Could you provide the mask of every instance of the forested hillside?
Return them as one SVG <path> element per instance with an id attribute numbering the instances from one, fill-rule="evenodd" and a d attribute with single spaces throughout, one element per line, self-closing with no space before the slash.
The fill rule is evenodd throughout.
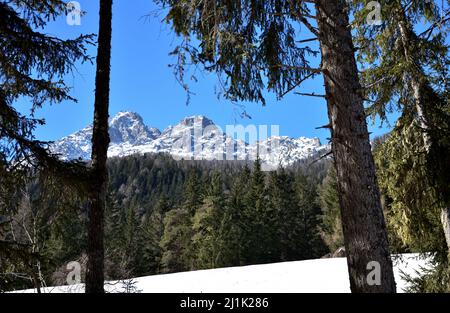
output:
<path id="1" fill-rule="evenodd" d="M 249 164 L 232 161 L 175 161 L 169 155 L 146 155 L 110 159 L 108 163 L 110 181 L 106 214 L 106 257 L 105 274 L 108 279 L 121 279 L 153 274 L 191 270 L 318 258 L 330 252 L 323 238 L 322 208 L 318 197 L 322 182 L 331 164 L 326 160 L 315 162 L 306 159 L 292 168 L 271 172 L 262 172 L 259 160 Z M 12 218 L 13 233 L 27 242 L 26 231 L 34 234 L 36 250 L 47 257 L 39 262 L 39 276 L 48 284 L 64 284 L 68 272 L 64 265 L 71 261 L 85 262 L 86 212 L 83 200 L 70 198 L 70 194 L 48 182 L 36 181 L 29 186 L 27 195 L 19 204 L 19 215 Z M 26 276 L 15 287 L 32 287 L 34 282 Z M 26 270 L 27 265 L 10 264 L 19 272 Z M 3 288 L 11 288 L 7 276 Z"/>
<path id="2" fill-rule="evenodd" d="M 340 214 L 335 170 L 330 159 L 306 159 L 289 168 L 271 172 L 262 172 L 258 160 L 253 163 L 233 161 L 175 161 L 171 156 L 163 154 L 146 154 L 109 159 L 108 166 L 110 181 L 108 190 L 105 231 L 105 274 L 107 279 L 116 280 L 163 273 L 310 259 L 330 256 L 344 244 Z M 3 291 L 35 287 L 35 278 L 43 285 L 65 285 L 69 269 L 65 267 L 71 260 L 86 264 L 87 215 L 84 197 L 74 197 L 72 193 L 44 176 L 33 174 L 27 186 L 15 201 L 17 214 L 2 217 L 1 228 L 3 236 L 20 244 L 32 244 L 35 253 L 42 256 L 28 263 L 18 262 L 14 254 L 2 261 L 2 268 L 21 275 L 20 279 L 10 276 L 3 276 L 0 286 Z M 398 184 L 398 160 L 387 161 L 385 153 L 392 153 L 393 134 L 376 140 L 374 144 L 375 156 L 392 251 L 396 253 L 438 251 L 437 267 L 422 277 L 414 279 L 413 287 L 419 291 L 430 290 L 445 290 L 444 268 L 440 260 L 445 257 L 445 242 L 438 219 L 429 211 L 408 211 L 404 206 L 419 205 L 425 199 L 434 200 L 432 193 L 421 199 L 417 193 L 408 194 L 402 189 L 414 187 L 421 178 L 413 176 L 402 184 Z M 424 233 L 428 233 L 427 239 L 422 241 Z"/>

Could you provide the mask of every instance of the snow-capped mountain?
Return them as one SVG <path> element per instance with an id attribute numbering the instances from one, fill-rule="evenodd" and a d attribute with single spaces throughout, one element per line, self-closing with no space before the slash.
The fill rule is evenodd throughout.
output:
<path id="1" fill-rule="evenodd" d="M 315 155 L 327 149 L 327 146 L 322 146 L 318 138 L 294 138 L 278 136 L 268 137 L 260 132 L 265 128 L 259 129 L 254 126 L 229 125 L 225 132 L 211 120 L 204 116 L 192 116 L 184 119 L 174 126 L 170 126 L 162 132 L 155 128 L 151 128 L 144 124 L 142 117 L 132 112 L 120 112 L 109 121 L 111 142 L 108 152 L 109 157 L 148 153 L 168 153 L 176 159 L 219 160 L 254 160 L 259 155 L 265 168 L 270 169 L 275 168 L 280 165 L 287 166 L 296 161 Z M 91 151 L 92 125 L 83 129 L 56 142 L 52 146 L 52 151 L 67 160 L 79 159 L 86 160 L 90 159 Z M 266 138 L 250 145 L 245 142 L 246 137 L 255 137 Z"/>
<path id="2" fill-rule="evenodd" d="M 148 128 L 144 123 L 141 116 L 135 113 L 129 112 L 119 112 L 110 122 L 110 138 L 112 144 L 120 144 L 126 142 L 130 143 L 132 145 L 140 145 L 147 144 L 161 135 L 161 133 L 158 129 L 154 128 Z"/>

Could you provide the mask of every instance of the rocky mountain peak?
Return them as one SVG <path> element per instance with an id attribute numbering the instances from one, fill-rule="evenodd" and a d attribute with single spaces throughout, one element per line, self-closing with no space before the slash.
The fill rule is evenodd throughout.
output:
<path id="1" fill-rule="evenodd" d="M 128 143 L 132 145 L 143 144 L 148 142 L 158 137 L 160 134 L 159 130 L 155 128 L 148 128 L 144 123 L 142 118 L 139 114 L 132 112 L 120 112 L 112 118 L 109 124 L 110 130 L 111 143 Z"/>
<path id="2" fill-rule="evenodd" d="M 265 168 L 271 170 L 281 165 L 288 166 L 294 162 L 317 154 L 330 147 L 322 146 L 318 138 L 292 138 L 284 136 L 272 137 L 250 144 L 236 140 L 222 132 L 220 128 L 216 126 L 212 120 L 202 115 L 197 115 L 184 118 L 174 126 L 170 126 L 161 133 L 157 128 L 148 127 L 138 113 L 123 111 L 110 118 L 110 132 L 111 142 L 108 152 L 109 157 L 148 153 L 169 153 L 176 159 L 201 159 L 253 160 L 259 154 Z M 92 125 L 85 128 L 54 143 L 52 147 L 53 152 L 60 155 L 62 159 L 70 160 L 75 159 L 90 159 L 91 151 Z"/>

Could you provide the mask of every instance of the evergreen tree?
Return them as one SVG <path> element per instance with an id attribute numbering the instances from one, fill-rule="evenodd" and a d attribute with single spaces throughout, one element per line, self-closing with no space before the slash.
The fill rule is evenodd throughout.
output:
<path id="1" fill-rule="evenodd" d="M 276 233 L 274 229 L 276 228 L 276 213 L 269 205 L 267 194 L 266 181 L 266 176 L 261 167 L 261 161 L 258 156 L 254 163 L 249 183 L 248 192 L 245 197 L 246 204 L 243 212 L 244 226 L 243 231 L 244 257 L 246 264 L 268 263 L 277 258 L 276 239 Z"/>
<path id="2" fill-rule="evenodd" d="M 322 210 L 322 222 L 320 228 L 321 234 L 324 241 L 332 253 L 344 245 L 344 241 L 342 231 L 342 223 L 340 213 L 337 180 L 335 169 L 331 167 L 326 177 L 319 188 L 319 195 L 318 201 Z"/>
<path id="3" fill-rule="evenodd" d="M 77 61 L 89 61 L 90 57 L 86 53 L 86 46 L 92 42 L 92 35 L 83 36 L 73 39 L 64 40 L 45 34 L 43 30 L 48 22 L 65 13 L 66 2 L 58 0 L 44 0 L 39 2 L 28 0 L 15 0 L 0 2 L 0 47 L 0 140 L 5 143 L 0 146 L 0 164 L 4 175 L 11 164 L 18 162 L 27 162 L 39 167 L 52 170 L 53 174 L 58 174 L 64 165 L 48 153 L 48 144 L 34 139 L 33 132 L 36 126 L 44 124 L 44 120 L 27 117 L 14 109 L 14 101 L 21 97 L 31 100 L 32 114 L 46 103 L 56 103 L 66 100 L 77 101 L 69 95 L 70 90 L 63 80 L 64 75 L 74 70 Z"/>
<path id="4" fill-rule="evenodd" d="M 160 264 L 162 256 L 162 252 L 160 244 L 164 231 L 164 217 L 166 212 L 170 211 L 170 206 L 168 196 L 163 195 L 158 202 L 158 203 L 151 214 L 146 216 L 142 227 L 144 231 L 145 248 L 143 256 L 143 262 L 145 265 L 145 271 L 149 274 L 156 274 L 160 272 Z"/>
<path id="5" fill-rule="evenodd" d="M 297 244 L 301 242 L 301 252 L 297 249 L 293 251 L 297 251 L 297 258 L 309 259 L 322 257 L 326 252 L 326 248 L 319 232 L 321 209 L 317 202 L 317 190 L 315 185 L 304 175 L 301 174 L 296 177 L 295 186 L 297 204 L 299 208 L 296 220 L 298 225 L 293 233 L 294 236 L 293 245 Z"/>
<path id="6" fill-rule="evenodd" d="M 396 199 L 392 204 L 394 210 L 405 209 L 404 216 L 416 216 L 416 223 L 402 222 L 396 226 L 406 231 L 402 234 L 398 234 L 402 239 L 407 234 L 415 233 L 431 220 L 428 214 L 437 214 L 441 221 L 441 225 L 447 244 L 446 252 L 450 257 L 450 180 L 447 174 L 450 170 L 450 106 L 448 101 L 449 77 L 448 35 L 449 9 L 443 1 L 412 1 L 408 3 L 401 1 L 381 1 L 382 26 L 368 28 L 362 21 L 361 1 L 355 1 L 356 7 L 357 39 L 361 48 L 359 52 L 360 59 L 375 65 L 364 70 L 362 76 L 366 85 L 366 95 L 372 102 L 370 113 L 381 116 L 382 120 L 386 120 L 386 113 L 394 107 L 403 113 L 401 121 L 396 127 L 394 137 L 402 143 L 395 148 L 389 144 L 394 151 L 401 151 L 406 154 L 400 157 L 396 152 L 390 155 L 396 159 L 388 160 L 401 168 L 398 162 L 412 162 L 415 168 L 418 163 L 428 171 L 423 178 L 427 180 L 419 184 L 424 189 L 419 193 L 414 193 L 416 199 L 408 198 L 414 203 L 422 203 L 424 194 L 430 198 L 425 203 L 439 202 L 440 212 L 435 211 L 436 205 L 428 206 L 428 213 L 424 214 L 423 209 L 413 205 L 406 206 L 400 205 L 402 198 L 401 194 L 388 193 Z M 438 257 L 434 260 L 443 268 L 448 267 L 449 260 Z M 407 179 L 401 178 L 397 191 L 408 185 L 413 189 Z M 417 150 L 426 155 L 426 159 L 410 154 Z M 423 32 L 419 33 L 416 26 L 425 24 L 429 25 Z M 427 236 L 434 237 L 434 223 L 428 225 L 430 232 Z M 416 178 L 424 169 L 416 169 L 417 173 L 403 174 Z M 411 141 L 422 148 L 409 145 Z M 415 213 L 411 212 L 411 208 L 418 209 Z M 442 277 L 448 277 L 448 273 L 444 275 L 441 270 Z M 412 227 L 407 232 L 404 227 Z M 418 221 L 418 216 L 424 220 Z M 429 187 L 435 190 L 430 192 Z"/>
<path id="7" fill-rule="evenodd" d="M 389 228 L 392 232 L 392 244 L 402 252 L 419 252 L 429 256 L 428 252 L 433 251 L 433 260 L 434 266 L 433 270 L 425 271 L 426 275 L 417 279 L 412 279 L 414 290 L 424 292 L 448 291 L 448 274 L 447 251 L 446 243 L 439 217 L 439 213 L 444 206 L 429 180 L 427 169 L 425 165 L 426 159 L 425 149 L 421 143 L 422 139 L 417 128 L 408 121 L 405 122 L 409 127 L 402 125 L 403 117 L 396 127 L 387 138 L 385 142 L 377 145 L 375 149 L 375 154 L 380 185 L 382 190 L 390 200 L 386 211 Z"/>
<path id="8" fill-rule="evenodd" d="M 331 130 L 332 149 L 338 180 L 341 214 L 343 225 L 344 240 L 347 256 L 350 278 L 350 284 L 352 292 L 383 292 L 396 293 L 396 288 L 385 222 L 382 210 L 375 172 L 375 167 L 370 145 L 361 87 L 359 80 L 354 48 L 349 20 L 349 9 L 345 0 L 315 0 L 318 28 L 318 32 L 322 53 L 322 61 Z M 368 285 L 365 270 L 368 264 L 374 261 L 379 263 L 381 270 L 381 284 L 374 286 Z"/>
<path id="9" fill-rule="evenodd" d="M 297 224 L 300 210 L 295 199 L 295 193 L 292 178 L 283 167 L 278 172 L 276 171 L 271 173 L 270 177 L 268 193 L 269 195 L 270 206 L 274 211 L 276 215 L 276 223 L 272 223 L 277 232 L 274 238 L 277 242 L 278 247 L 277 251 L 280 255 L 280 259 L 283 261 L 293 260 L 297 259 L 295 253 L 300 253 L 301 249 L 297 249 L 296 244 L 300 245 L 304 238 L 297 238 L 296 236 L 292 236 L 298 229 L 299 224 Z"/>
<path id="10" fill-rule="evenodd" d="M 129 270 L 126 253 L 124 252 L 125 248 L 124 240 L 125 236 L 125 228 L 127 216 L 126 211 L 117 201 L 117 194 L 111 193 L 108 198 L 105 223 L 105 251 L 106 249 L 105 275 L 112 279 L 118 279 L 129 276 Z"/>
<path id="11" fill-rule="evenodd" d="M 224 207 L 223 190 L 223 185 L 221 175 L 219 172 L 214 172 L 210 184 L 205 197 L 202 205 L 195 214 L 193 218 L 193 235 L 192 239 L 193 247 L 193 253 L 195 260 L 194 268 L 198 269 L 215 268 L 220 264 L 221 252 L 221 223 L 223 216 Z"/>
<path id="12" fill-rule="evenodd" d="M 225 77 L 221 86 L 226 97 L 232 100 L 250 100 L 264 102 L 263 91 L 267 80 L 267 89 L 276 93 L 280 98 L 300 85 L 307 79 L 318 74 L 323 74 L 330 123 L 326 127 L 331 129 L 332 150 L 337 170 L 346 250 L 348 255 L 351 289 L 355 292 L 395 292 L 395 284 L 386 230 L 375 173 L 375 169 L 364 110 L 364 100 L 361 91 L 349 18 L 349 9 L 345 0 L 314 0 L 314 13 L 310 4 L 302 1 L 233 1 L 213 0 L 194 2 L 186 0 L 158 0 L 157 2 L 169 7 L 166 21 L 171 24 L 178 35 L 183 36 L 183 43 L 175 49 L 174 53 L 179 55 L 175 69 L 182 82 L 186 72 L 185 67 L 188 62 L 203 65 L 207 69 Z M 322 58 L 319 68 L 311 68 L 309 56 L 319 53 L 308 47 L 303 47 L 299 42 L 309 42 L 310 38 L 296 38 L 296 29 L 299 25 L 306 26 L 319 42 Z M 382 285 L 369 286 L 365 280 L 367 264 L 374 261 L 381 265 Z M 317 28 L 310 23 L 317 22 Z M 192 43 L 196 38 L 198 45 Z"/>
<path id="13" fill-rule="evenodd" d="M 246 239 L 244 235 L 245 226 L 252 221 L 246 219 L 247 203 L 246 198 L 248 183 L 250 181 L 251 173 L 249 168 L 246 164 L 239 174 L 231 189 L 224 214 L 221 224 L 222 242 L 222 265 L 227 266 L 240 266 L 245 264 L 244 256 L 245 256 Z"/>
<path id="14" fill-rule="evenodd" d="M 450 254 L 450 178 L 446 173 L 450 170 L 450 106 L 444 95 L 449 88 L 448 71 L 450 60 L 448 56 L 447 32 L 449 9 L 438 1 L 429 1 L 425 2 L 417 0 L 407 3 L 398 0 L 394 1 L 381 1 L 382 26 L 368 27 L 364 21 L 365 10 L 361 9 L 362 1 L 354 1 L 357 14 L 356 22 L 358 33 L 357 39 L 360 46 L 359 55 L 361 61 L 376 65 L 364 70 L 362 77 L 367 86 L 366 91 L 367 97 L 373 101 L 370 107 L 370 113 L 379 115 L 384 121 L 388 111 L 395 107 L 404 113 L 402 124 L 409 130 L 408 120 L 419 131 L 409 132 L 423 138 L 416 143 L 423 146 L 427 157 L 424 165 L 427 169 L 429 178 L 439 198 L 445 204 L 440 213 L 442 227 L 447 240 L 448 250 Z M 432 26 L 419 34 L 415 31 L 415 26 L 424 20 Z"/>
<path id="15" fill-rule="evenodd" d="M 201 183 L 199 179 L 198 175 L 195 169 L 191 169 L 188 174 L 184 191 L 184 207 L 191 215 L 195 214 L 195 211 L 199 208 L 202 203 L 202 190 Z"/>
<path id="16" fill-rule="evenodd" d="M 163 252 L 161 260 L 161 269 L 163 273 L 174 272 L 178 272 L 190 270 L 192 267 L 191 247 L 192 229 L 191 219 L 192 217 L 186 209 L 174 209 L 167 212 L 167 213 L 164 219 L 164 232 L 160 244 L 161 248 Z"/>
<path id="17" fill-rule="evenodd" d="M 18 263 L 30 248 L 9 240 L 4 240 L 3 232 L 9 238 L 9 231 L 3 228 L 9 226 L 3 220 L 9 221 L 17 211 L 24 187 L 33 181 L 35 173 L 39 171 L 42 179 L 46 176 L 50 179 L 57 177 L 61 179 L 60 183 L 77 190 L 77 187 L 83 186 L 84 167 L 76 162 L 65 163 L 49 152 L 47 143 L 36 140 L 33 133 L 36 126 L 44 124 L 44 120 L 33 118 L 34 113 L 46 103 L 56 103 L 66 100 L 76 101 L 70 94 L 70 90 L 63 79 L 66 74 L 74 70 L 77 63 L 91 60 L 86 53 L 86 46 L 91 43 L 92 35 L 65 40 L 45 34 L 45 25 L 65 12 L 66 3 L 58 0 L 44 0 L 38 2 L 29 0 L 0 2 L 0 84 L 0 232 L 1 236 L 0 255 L 9 255 L 12 263 L 16 255 Z M 31 117 L 18 112 L 14 106 L 15 101 L 22 97 L 31 102 Z M 23 248 L 21 252 L 13 253 L 18 245 Z"/>
<path id="18" fill-rule="evenodd" d="M 138 215 L 132 207 L 128 207 L 126 211 L 125 222 L 123 226 L 123 242 L 122 246 L 124 249 L 124 262 L 125 266 L 129 271 L 130 277 L 126 278 L 132 278 L 137 273 L 142 272 L 142 268 L 140 266 L 141 260 L 143 253 L 143 241 L 142 230 L 140 226 L 140 222 L 138 219 Z"/>

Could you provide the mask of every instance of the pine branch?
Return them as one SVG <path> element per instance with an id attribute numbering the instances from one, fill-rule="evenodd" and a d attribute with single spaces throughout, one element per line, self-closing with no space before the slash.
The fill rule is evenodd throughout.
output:
<path id="1" fill-rule="evenodd" d="M 312 166 L 313 164 L 317 163 L 326 158 L 334 154 L 333 153 L 331 150 L 330 152 L 328 152 L 325 154 L 321 156 L 317 159 L 311 162 L 308 166 Z"/>
<path id="2" fill-rule="evenodd" d="M 281 93 L 280 98 L 282 98 L 287 94 L 296 88 L 300 86 L 303 82 L 317 74 L 314 71 L 306 76 L 298 82 L 292 86 L 282 94 Z"/>
<path id="3" fill-rule="evenodd" d="M 320 38 L 320 34 L 318 29 L 313 26 L 309 22 L 305 17 L 299 17 L 299 19 L 309 30 L 309 31 L 317 37 Z"/>
<path id="4" fill-rule="evenodd" d="M 429 39 L 435 29 L 439 27 L 442 27 L 443 25 L 444 24 L 450 20 L 450 11 L 447 11 L 445 15 L 441 17 L 441 19 L 435 22 L 427 29 L 418 35 L 418 37 L 427 37 L 427 41 Z"/>

